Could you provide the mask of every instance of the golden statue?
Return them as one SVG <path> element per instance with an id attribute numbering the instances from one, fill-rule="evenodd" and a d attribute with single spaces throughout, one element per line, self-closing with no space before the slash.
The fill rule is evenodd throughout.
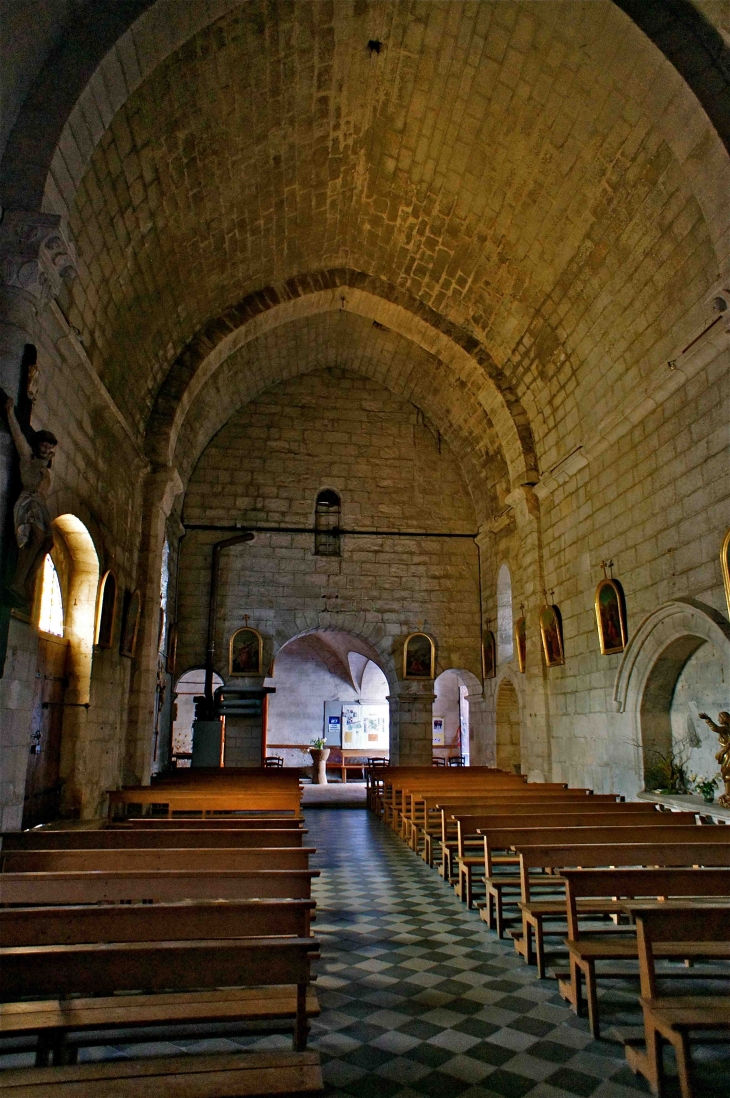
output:
<path id="1" fill-rule="evenodd" d="M 707 713 L 699 713 L 698 716 L 705 721 L 708 725 L 720 738 L 720 751 L 715 756 L 720 766 L 721 776 L 725 786 L 725 791 L 718 801 L 721 806 L 730 808 L 730 713 L 723 711 L 718 714 L 718 723 L 714 722 Z"/>

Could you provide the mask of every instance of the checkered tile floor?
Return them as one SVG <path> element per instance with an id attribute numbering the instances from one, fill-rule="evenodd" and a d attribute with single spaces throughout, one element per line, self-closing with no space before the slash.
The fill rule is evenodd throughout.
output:
<path id="1" fill-rule="evenodd" d="M 593 1041 L 584 1020 L 577 1018 L 557 995 L 553 980 L 540 981 L 513 951 L 512 943 L 498 941 L 474 911 L 468 912 L 450 887 L 365 810 L 313 809 L 306 813 L 310 844 L 318 849 L 313 864 L 322 871 L 315 888 L 318 911 L 314 932 L 323 944 L 317 986 L 322 1013 L 312 1028 L 310 1047 L 321 1052 L 327 1098 L 571 1098 L 577 1095 L 598 1098 L 626 1098 L 649 1093 L 649 1087 L 626 1067 L 622 1045 L 611 1040 Z M 180 1033 L 161 1031 L 144 1044 L 82 1048 L 79 1059 L 233 1051 L 243 1048 L 291 1049 L 290 1035 L 247 1037 L 219 1031 L 195 1033 L 196 1040 L 182 1040 Z M 638 1025 L 636 985 L 614 983 L 601 991 L 603 1024 Z M 730 1062 L 702 1065 L 697 1098 L 727 1097 Z M 33 1063 L 32 1054 L 0 1056 L 0 1067 Z M 671 1079 L 667 1095 L 679 1094 Z"/>

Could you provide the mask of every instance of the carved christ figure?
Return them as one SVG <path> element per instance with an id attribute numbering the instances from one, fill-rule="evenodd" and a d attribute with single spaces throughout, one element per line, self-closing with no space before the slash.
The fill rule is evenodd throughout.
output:
<path id="1" fill-rule="evenodd" d="M 725 785 L 725 792 L 719 799 L 718 803 L 725 807 L 730 807 L 730 713 L 723 711 L 718 714 L 718 723 L 714 722 L 707 713 L 699 713 L 698 716 L 705 721 L 712 730 L 720 739 L 720 750 L 715 757 L 720 766 L 722 779 Z"/>
<path id="2" fill-rule="evenodd" d="M 9 428 L 19 457 L 22 491 L 14 507 L 13 518 L 19 553 L 14 576 L 9 588 L 13 602 L 26 608 L 32 606 L 37 573 L 54 544 L 51 520 L 46 501 L 51 485 L 50 469 L 57 444 L 55 436 L 47 431 L 32 432 L 32 444 L 28 441 L 17 420 L 12 398 L 3 393 Z"/>

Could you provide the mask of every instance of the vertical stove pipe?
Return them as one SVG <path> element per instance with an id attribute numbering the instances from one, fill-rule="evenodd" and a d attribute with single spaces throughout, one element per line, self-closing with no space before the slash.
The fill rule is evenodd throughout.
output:
<path id="1" fill-rule="evenodd" d="M 237 536 L 219 541 L 213 545 L 210 586 L 206 655 L 204 695 L 205 699 L 206 719 L 210 720 L 214 719 L 213 677 L 214 671 L 215 647 L 215 631 L 218 593 L 219 567 L 220 554 L 222 550 L 235 545 L 254 540 L 253 532 L 246 532 Z"/>

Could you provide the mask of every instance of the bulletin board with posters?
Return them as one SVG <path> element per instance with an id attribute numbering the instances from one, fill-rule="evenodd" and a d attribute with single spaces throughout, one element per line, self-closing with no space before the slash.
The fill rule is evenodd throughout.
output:
<path id="1" fill-rule="evenodd" d="M 342 749 L 360 750 L 367 752 L 389 750 L 389 710 L 387 705 L 352 704 L 342 706 Z"/>

